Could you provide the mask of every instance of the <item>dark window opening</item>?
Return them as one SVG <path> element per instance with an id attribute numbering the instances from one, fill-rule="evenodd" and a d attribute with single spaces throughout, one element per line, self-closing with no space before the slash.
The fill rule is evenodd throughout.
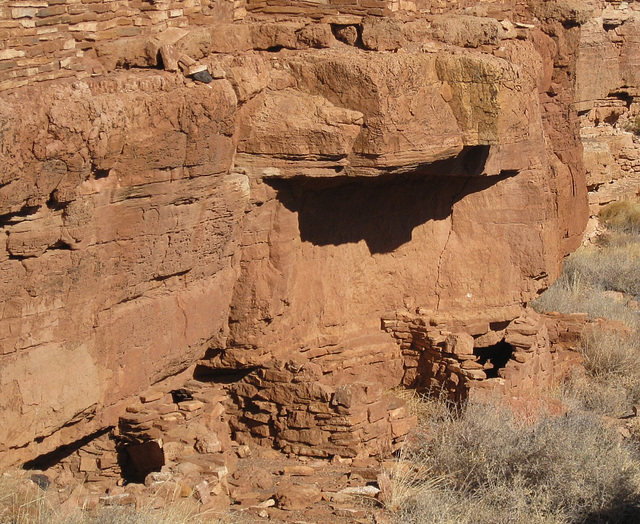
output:
<path id="1" fill-rule="evenodd" d="M 514 350 L 512 346 L 504 341 L 502 341 L 494 345 L 483 348 L 475 348 L 474 352 L 478 357 L 478 363 L 484 366 L 484 370 L 488 378 L 498 378 L 498 371 L 506 366 L 507 362 L 512 358 Z"/>
<path id="2" fill-rule="evenodd" d="M 164 452 L 157 441 L 142 442 L 144 443 L 125 445 L 118 450 L 118 462 L 121 468 L 122 476 L 126 483 L 142 483 L 150 472 L 159 472 L 165 464 Z"/>
<path id="3" fill-rule="evenodd" d="M 183 388 L 170 391 L 171 396 L 174 403 L 179 403 L 181 402 L 193 400 L 193 396 L 189 390 Z"/>
<path id="4" fill-rule="evenodd" d="M 93 173 L 95 179 L 99 179 L 108 177 L 110 173 L 110 169 L 95 169 Z"/>

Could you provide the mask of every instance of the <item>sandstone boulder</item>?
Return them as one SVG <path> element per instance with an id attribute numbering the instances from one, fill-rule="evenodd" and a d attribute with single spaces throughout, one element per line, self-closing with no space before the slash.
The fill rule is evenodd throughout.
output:
<path id="1" fill-rule="evenodd" d="M 482 45 L 494 45 L 498 44 L 504 34 L 504 30 L 501 24 L 493 18 L 468 16 L 460 15 L 447 15 L 440 17 L 436 17 L 432 23 L 433 33 L 435 37 L 444 42 L 458 46 L 476 48 Z"/>
<path id="2" fill-rule="evenodd" d="M 394 51 L 401 47 L 403 43 L 403 27 L 401 23 L 390 18 L 370 17 L 366 17 L 362 22 L 362 42 L 365 48 L 374 51 Z"/>
<path id="3" fill-rule="evenodd" d="M 291 482 L 280 482 L 278 485 L 275 498 L 276 498 L 277 506 L 282 509 L 295 511 L 296 510 L 303 510 L 312 506 L 321 499 L 321 491 L 317 486 L 309 485 L 295 484 Z"/>

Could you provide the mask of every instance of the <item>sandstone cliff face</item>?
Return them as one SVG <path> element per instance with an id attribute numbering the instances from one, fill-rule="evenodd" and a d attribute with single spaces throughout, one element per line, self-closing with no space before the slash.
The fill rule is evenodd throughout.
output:
<path id="1" fill-rule="evenodd" d="M 0 94 L 0 195 L 1 353 L 0 462 L 7 463 L 47 451 L 116 422 L 125 402 L 151 385 L 201 359 L 201 366 L 217 371 L 274 367 L 273 361 L 318 359 L 311 379 L 332 388 L 365 379 L 389 388 L 402 382 L 404 370 L 398 345 L 381 328 L 381 317 L 400 310 L 446 318 L 449 324 L 483 321 L 488 328 L 518 318 L 523 305 L 555 279 L 563 256 L 579 244 L 587 211 L 577 118 L 571 116 L 573 56 L 581 35 L 575 12 L 544 11 L 542 29 L 496 22 L 510 18 L 530 23 L 532 15 L 522 6 L 493 6 L 495 13 L 466 12 L 465 17 L 397 20 L 330 15 L 322 19 L 256 20 L 189 33 L 177 45 L 216 72 L 213 83 L 195 84 L 178 73 L 147 70 L 111 71 L 135 46 L 114 45 L 98 57 L 104 76 L 21 87 Z M 352 372 L 325 356 L 351 352 L 370 347 L 374 360 L 358 354 Z M 234 50 L 225 36 L 233 34 Z"/>
<path id="2" fill-rule="evenodd" d="M 226 82 L 209 87 L 185 88 L 168 79 L 153 75 L 139 79 L 126 78 L 63 86 L 6 95 L 2 104 L 4 165 L 2 195 L 3 220 L 2 269 L 2 350 L 3 428 L 0 440 L 4 446 L 22 446 L 83 418 L 100 426 L 103 409 L 137 393 L 141 387 L 182 369 L 198 358 L 225 327 L 236 270 L 233 264 L 241 222 L 250 195 L 246 178 L 230 174 L 236 97 Z"/>
<path id="3" fill-rule="evenodd" d="M 638 119 L 640 108 L 638 102 L 640 82 L 638 67 L 640 56 L 638 49 L 638 30 L 640 26 L 640 6 L 637 2 L 627 3 L 606 2 L 597 6 L 588 22 L 582 27 L 576 70 L 576 106 L 580 114 L 581 129 L 590 205 L 592 214 L 597 214 L 600 206 L 614 200 L 637 197 L 640 192 L 640 148 Z"/>

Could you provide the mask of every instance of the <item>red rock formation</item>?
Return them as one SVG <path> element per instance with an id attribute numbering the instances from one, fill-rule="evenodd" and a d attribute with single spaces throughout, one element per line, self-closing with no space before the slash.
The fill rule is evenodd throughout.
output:
<path id="1" fill-rule="evenodd" d="M 381 388 L 401 384 L 404 370 L 395 340 L 379 328 L 382 316 L 401 310 L 439 315 L 461 322 L 515 322 L 524 305 L 556 278 L 562 257 L 579 244 L 587 212 L 577 117 L 572 110 L 576 51 L 583 11 L 563 10 L 570 2 L 548 2 L 540 30 L 528 27 L 533 15 L 517 2 L 467 11 L 464 18 L 419 16 L 404 10 L 394 19 L 361 18 L 375 10 L 333 7 L 320 18 L 255 18 L 234 24 L 220 15 L 221 24 L 178 33 L 159 24 L 126 41 L 113 37 L 77 39 L 86 51 L 76 79 L 48 83 L 4 84 L 0 100 L 0 264 L 2 307 L 0 318 L 0 463 L 9 463 L 46 452 L 97 429 L 116 424 L 128 401 L 155 383 L 201 359 L 201 367 L 217 373 L 244 369 L 253 373 L 238 383 L 258 388 L 253 395 L 236 394 L 240 406 L 262 393 L 265 413 L 286 407 L 288 393 L 298 400 L 291 421 L 260 415 L 270 440 L 299 453 L 305 444 L 330 454 L 332 435 L 312 413 L 306 401 L 326 403 L 316 414 L 342 416 L 336 396 L 345 383 L 376 392 L 362 398 L 338 444 L 347 448 L 371 435 L 387 435 L 390 443 L 407 433 L 396 405 L 376 419 Z M 161 45 L 169 45 L 207 66 L 215 80 L 197 85 L 179 72 L 113 69 L 125 64 L 153 68 Z M 292 385 L 275 390 L 268 377 L 293 359 L 313 370 L 304 387 L 317 382 L 327 390 L 300 403 Z M 265 14 L 270 8 L 249 1 L 248 9 Z M 443 2 L 428 2 L 434 13 L 442 13 Z M 270 10 L 291 13 L 294 2 Z M 365 420 L 379 429 L 355 426 Z M 398 5 L 380 2 L 392 12 Z M 234 422 L 241 432 L 242 414 Z"/>
<path id="2" fill-rule="evenodd" d="M 638 65 L 640 58 L 638 50 L 638 29 L 640 25 L 640 5 L 636 2 L 599 2 L 588 22 L 582 28 L 576 66 L 576 107 L 580 113 L 581 130 L 591 213 L 595 216 L 603 205 L 615 200 L 634 198 L 640 193 L 640 81 L 638 74 Z M 597 223 L 594 218 L 588 232 L 592 232 Z"/>

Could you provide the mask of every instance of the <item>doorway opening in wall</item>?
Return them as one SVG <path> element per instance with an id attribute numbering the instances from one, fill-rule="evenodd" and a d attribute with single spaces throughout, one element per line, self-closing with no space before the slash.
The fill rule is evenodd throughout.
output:
<path id="1" fill-rule="evenodd" d="M 507 363 L 513 356 L 514 348 L 503 340 L 496 344 L 486 347 L 474 348 L 474 352 L 478 357 L 478 363 L 484 366 L 484 370 L 486 374 L 487 378 L 497 378 L 499 370 L 505 367 Z"/>

